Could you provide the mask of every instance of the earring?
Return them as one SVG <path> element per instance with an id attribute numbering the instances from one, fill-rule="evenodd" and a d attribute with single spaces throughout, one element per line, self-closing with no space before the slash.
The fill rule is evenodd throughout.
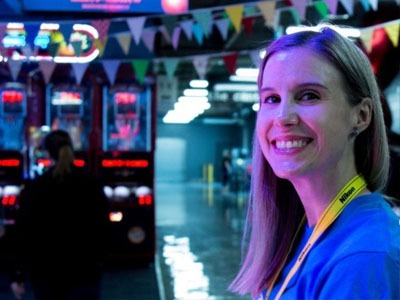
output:
<path id="1" fill-rule="evenodd" d="M 354 137 L 358 136 L 360 132 L 359 128 L 355 127 L 355 129 L 354 127 L 350 135 L 350 136 Z"/>

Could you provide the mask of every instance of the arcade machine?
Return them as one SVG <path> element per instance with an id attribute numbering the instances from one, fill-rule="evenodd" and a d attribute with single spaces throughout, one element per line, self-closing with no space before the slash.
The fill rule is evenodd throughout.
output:
<path id="1" fill-rule="evenodd" d="M 26 150 L 25 137 L 27 102 L 26 91 L 21 84 L 8 84 L 0 88 L 0 186 L 0 256 L 7 257 L 10 253 L 11 247 L 13 243 L 16 213 L 18 208 L 18 198 L 24 179 L 24 168 L 26 161 L 25 148 Z"/>
<path id="2" fill-rule="evenodd" d="M 30 145 L 29 150 L 30 166 L 29 170 L 31 179 L 41 174 L 52 164 L 46 152 L 41 149 L 42 141 L 45 135 L 52 130 L 59 129 L 65 130 L 70 134 L 73 144 L 75 152 L 75 165 L 79 167 L 88 167 L 89 159 L 88 149 L 89 145 L 89 135 L 92 125 L 91 102 L 86 92 L 83 88 L 65 86 L 54 87 L 50 84 L 47 88 L 45 126 L 38 128 L 34 131 L 30 132 L 29 143 Z"/>
<path id="3" fill-rule="evenodd" d="M 150 88 L 124 87 L 104 88 L 103 93 L 102 151 L 99 160 L 99 172 L 106 185 L 105 190 L 110 202 L 111 239 L 109 253 L 110 258 L 116 260 L 120 259 L 148 263 L 154 260 L 155 248 L 155 220 L 154 197 L 154 112 L 152 102 L 152 96 Z"/>

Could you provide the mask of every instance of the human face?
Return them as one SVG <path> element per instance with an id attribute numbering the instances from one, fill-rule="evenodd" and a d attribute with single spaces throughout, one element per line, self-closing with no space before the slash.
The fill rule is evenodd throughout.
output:
<path id="1" fill-rule="evenodd" d="M 278 177 L 289 179 L 312 174 L 319 176 L 326 173 L 335 172 L 339 175 L 344 171 L 354 167 L 353 140 L 349 136 L 357 121 L 356 108 L 351 106 L 347 101 L 341 75 L 337 69 L 324 58 L 309 49 L 298 47 L 275 53 L 269 59 L 263 71 L 263 77 L 260 88 L 260 108 L 257 119 L 256 128 L 257 137 L 264 156 Z"/>

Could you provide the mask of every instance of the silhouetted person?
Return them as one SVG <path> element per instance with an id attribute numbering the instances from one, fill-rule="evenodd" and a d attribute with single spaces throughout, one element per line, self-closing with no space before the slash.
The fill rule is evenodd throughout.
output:
<path id="1" fill-rule="evenodd" d="M 67 132 L 61 130 L 57 130 L 48 134 L 44 140 L 44 146 L 54 162 L 53 166 L 42 175 L 36 178 L 26 185 L 21 194 L 20 207 L 17 222 L 18 235 L 17 240 L 17 266 L 11 286 L 16 298 L 21 299 L 25 291 L 24 281 L 29 278 L 32 284 L 35 299 L 42 300 L 89 300 L 100 299 L 100 287 L 103 261 L 108 232 L 108 205 L 102 186 L 96 177 L 82 169 L 73 165 L 74 155 L 71 139 Z"/>

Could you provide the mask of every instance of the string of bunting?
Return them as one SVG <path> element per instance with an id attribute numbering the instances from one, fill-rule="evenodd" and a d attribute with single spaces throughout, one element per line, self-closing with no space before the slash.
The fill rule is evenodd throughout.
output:
<path id="1" fill-rule="evenodd" d="M 110 83 L 114 83 L 119 65 L 124 62 L 130 62 L 138 80 L 142 84 L 150 66 L 156 63 L 163 63 L 167 76 L 173 77 L 180 61 L 191 61 L 200 78 L 204 78 L 207 70 L 207 62 L 214 57 L 222 58 L 227 68 L 227 72 L 232 73 L 235 68 L 237 59 L 241 55 L 249 55 L 255 65 L 257 64 L 258 50 L 254 49 L 232 53 L 228 52 L 221 52 L 205 55 L 167 57 L 154 57 L 155 36 L 160 32 L 166 44 L 170 44 L 174 50 L 178 50 L 180 41 L 183 35 L 190 41 L 195 40 L 199 47 L 199 53 L 205 40 L 209 37 L 214 25 L 224 42 L 232 35 L 242 31 L 251 36 L 255 18 L 262 17 L 265 23 L 266 29 L 272 29 L 277 37 L 283 33 L 280 19 L 283 12 L 289 12 L 293 17 L 294 25 L 299 25 L 305 18 L 308 9 L 315 9 L 320 16 L 321 20 L 327 19 L 329 15 L 336 15 L 340 3 L 349 15 L 354 15 L 355 0 L 320 0 L 316 1 L 306 0 L 285 0 L 283 1 L 259 1 L 248 3 L 193 10 L 183 15 L 144 16 L 123 18 L 93 20 L 89 23 L 99 31 L 99 38 L 93 41 L 100 52 L 97 61 L 102 64 Z M 368 51 L 371 51 L 371 41 L 375 30 L 383 28 L 393 45 L 397 48 L 399 43 L 400 19 L 361 29 L 361 40 Z M 113 59 L 103 58 L 107 46 L 114 47 L 119 46 L 125 58 Z M 47 62 L 40 65 L 45 81 L 49 81 L 54 70 L 54 63 Z M 129 53 L 137 47 L 145 48 L 151 58 L 129 58 Z M 378 0 L 358 0 L 365 11 L 378 10 Z M 73 70 L 79 84 L 89 64 L 74 64 Z M 21 64 L 9 58 L 7 62 L 14 81 L 17 78 Z M 109 33 L 112 22 L 122 22 L 126 22 L 127 32 Z M 25 25 L 27 36 L 35 36 L 34 32 L 38 32 L 40 24 L 29 24 Z M 71 22 L 68 27 L 64 23 L 59 27 L 63 37 L 68 37 L 71 33 Z M 27 46 L 21 50 L 25 53 L 32 52 L 33 39 L 27 38 Z M 149 25 L 154 18 L 161 19 L 161 25 Z M 4 36 L 5 25 L 0 23 L 0 36 Z M 57 48 L 53 47 L 48 50 L 54 56 L 57 52 Z M 81 45 L 71 45 L 77 52 Z M 395 0 L 399 6 L 400 0 Z"/>

